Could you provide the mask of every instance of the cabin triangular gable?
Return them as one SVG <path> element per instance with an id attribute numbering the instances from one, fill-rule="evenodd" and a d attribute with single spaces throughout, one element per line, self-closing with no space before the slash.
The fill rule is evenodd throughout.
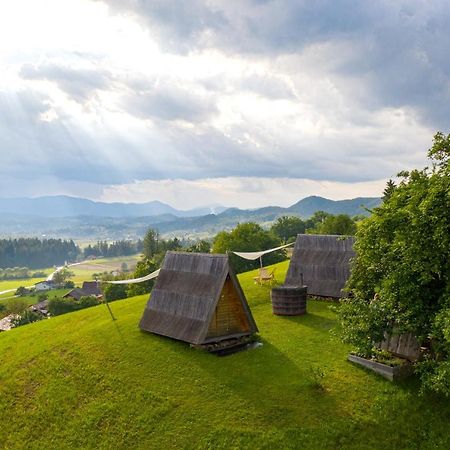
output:
<path id="1" fill-rule="evenodd" d="M 242 302 L 241 298 L 232 281 L 229 275 L 227 277 L 213 314 L 210 320 L 205 342 L 217 340 L 217 338 L 227 338 L 244 335 L 251 333 L 253 328 L 247 312 Z"/>
<path id="2" fill-rule="evenodd" d="M 230 269 L 227 255 L 198 254 L 177 252 L 168 252 L 164 261 L 154 288 L 140 323 L 141 329 L 158 334 L 181 340 L 194 344 L 202 344 L 207 340 L 211 342 L 229 337 L 236 330 L 237 334 L 246 335 L 251 334 L 257 330 L 238 280 Z M 226 336 L 219 335 L 223 330 L 227 331 Z M 217 323 L 215 329 L 212 323 Z"/>

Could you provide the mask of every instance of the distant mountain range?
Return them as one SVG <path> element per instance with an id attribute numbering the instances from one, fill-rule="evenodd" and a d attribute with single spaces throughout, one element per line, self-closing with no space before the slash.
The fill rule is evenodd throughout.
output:
<path id="1" fill-rule="evenodd" d="M 305 198 L 287 208 L 271 206 L 250 210 L 217 206 L 181 211 L 161 202 L 155 201 L 142 204 L 128 203 L 106 203 L 64 196 L 6 199 L 0 199 L 0 237 L 31 236 L 40 236 L 68 238 L 90 241 L 101 239 L 112 240 L 129 238 L 136 239 L 143 236 L 149 227 L 156 228 L 162 235 L 197 238 L 207 238 L 222 230 L 234 228 L 237 223 L 252 221 L 265 225 L 269 225 L 278 218 L 284 215 L 291 215 L 307 218 L 320 210 L 333 214 L 368 215 L 368 211 L 380 204 L 381 198 L 359 198 L 335 201 L 315 196 Z"/>
<path id="2" fill-rule="evenodd" d="M 184 211 L 173 208 L 169 205 L 158 201 L 153 201 L 145 203 L 122 203 L 116 202 L 112 203 L 98 202 L 86 199 L 67 196 L 45 196 L 47 197 L 27 198 L 0 198 L 0 213 L 34 215 L 44 217 L 74 217 L 82 215 L 86 215 L 98 217 L 124 217 L 153 216 L 165 214 L 172 214 L 177 217 L 195 217 L 213 213 L 218 214 L 227 208 L 220 206 L 211 206 Z"/>

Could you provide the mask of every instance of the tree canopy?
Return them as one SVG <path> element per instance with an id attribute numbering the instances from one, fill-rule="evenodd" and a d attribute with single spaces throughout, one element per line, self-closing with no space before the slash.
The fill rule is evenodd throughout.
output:
<path id="1" fill-rule="evenodd" d="M 0 268 L 14 268 L 20 266 L 26 266 L 32 269 L 64 264 L 67 261 L 71 261 L 75 260 L 80 250 L 72 240 L 50 239 L 26 238 L 19 238 L 17 239 L 0 239 Z"/>
<path id="2" fill-rule="evenodd" d="M 226 253 L 230 251 L 239 251 L 244 252 L 261 251 L 280 246 L 281 240 L 269 231 L 265 230 L 258 224 L 251 222 L 239 224 L 231 232 L 223 231 L 218 233 L 214 240 L 212 251 L 214 253 Z M 231 253 L 230 257 L 234 270 L 238 273 L 254 269 L 259 265 L 259 261 L 251 261 L 245 260 Z M 274 264 L 285 259 L 285 251 L 277 251 L 263 256 L 264 265 Z"/>
<path id="3" fill-rule="evenodd" d="M 313 234 L 341 235 L 347 235 L 351 236 L 355 235 L 356 231 L 356 224 L 354 220 L 349 216 L 345 214 L 340 214 L 338 215 L 326 215 L 321 222 L 317 222 L 313 228 L 309 228 L 307 232 Z"/>
<path id="4" fill-rule="evenodd" d="M 306 224 L 301 218 L 292 216 L 284 216 L 277 219 L 275 223 L 271 227 L 271 232 L 275 235 L 279 237 L 284 243 L 293 242 L 298 234 L 304 234 L 306 229 Z"/>
<path id="5" fill-rule="evenodd" d="M 434 138 L 434 143 L 428 154 L 433 167 L 399 174 L 401 181 L 397 186 L 388 185 L 389 191 L 380 207 L 374 209 L 372 216 L 363 221 L 356 234 L 356 256 L 348 286 L 350 298 L 343 301 L 340 311 L 344 340 L 355 345 L 357 351 L 367 356 L 374 352 L 374 343 L 382 340 L 386 334 L 412 332 L 425 349 L 423 359 L 416 367 L 421 376 L 423 386 L 450 396 L 450 136 L 437 133 Z"/>

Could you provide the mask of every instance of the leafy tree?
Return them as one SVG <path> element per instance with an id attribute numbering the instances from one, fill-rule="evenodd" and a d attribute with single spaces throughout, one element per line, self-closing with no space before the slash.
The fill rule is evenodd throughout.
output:
<path id="1" fill-rule="evenodd" d="M 437 133 L 434 138 L 434 144 L 428 154 L 433 167 L 399 174 L 403 179 L 388 198 L 378 207 L 374 209 L 372 216 L 364 220 L 357 232 L 356 253 L 348 286 L 350 297 L 342 302 L 339 312 L 344 340 L 354 345 L 358 352 L 367 356 L 372 355 L 375 342 L 380 342 L 386 334 L 412 332 L 425 349 L 422 362 L 415 364 L 423 386 L 450 397 L 450 193 L 450 136 Z"/>
<path id="2" fill-rule="evenodd" d="M 322 222 L 317 224 L 314 228 L 308 229 L 308 233 L 315 234 L 342 235 L 355 235 L 356 231 L 356 225 L 354 221 L 348 215 L 344 214 L 340 214 L 335 216 L 331 215 L 327 216 Z"/>
<path id="3" fill-rule="evenodd" d="M 105 283 L 104 287 L 102 289 L 105 300 L 110 301 L 127 298 L 127 285 L 125 284 L 113 284 Z"/>
<path id="4" fill-rule="evenodd" d="M 65 267 L 53 274 L 53 281 L 56 285 L 60 285 L 63 286 L 69 279 L 70 278 L 74 276 L 74 273 L 70 271 Z"/>
<path id="5" fill-rule="evenodd" d="M 186 248 L 187 253 L 188 252 L 199 253 L 210 253 L 211 251 L 211 245 L 208 241 L 204 240 L 199 240 L 201 241 L 198 241 L 194 244 Z"/>
<path id="6" fill-rule="evenodd" d="M 301 219 L 297 217 L 291 216 L 284 216 L 279 218 L 278 218 L 276 222 L 272 225 L 270 230 L 273 234 L 277 236 L 285 243 L 291 242 L 295 239 L 297 235 L 305 233 L 306 227 L 305 222 Z"/>
<path id="7" fill-rule="evenodd" d="M 137 262 L 136 268 L 133 274 L 133 278 L 140 278 L 148 275 L 158 269 L 160 265 L 160 261 L 150 260 L 145 258 Z M 145 294 L 150 292 L 154 284 L 154 280 L 150 280 L 139 283 L 132 284 L 128 285 L 127 292 L 127 297 Z"/>
<path id="8" fill-rule="evenodd" d="M 30 292 L 24 286 L 19 286 L 15 292 L 15 295 L 18 296 L 24 296 L 28 294 Z"/>
<path id="9" fill-rule="evenodd" d="M 320 224 L 322 223 L 329 217 L 333 215 L 324 211 L 316 211 L 310 218 L 305 221 L 305 225 L 307 230 L 313 228 L 315 228 Z"/>
<path id="10" fill-rule="evenodd" d="M 265 250 L 279 246 L 281 243 L 279 238 L 274 235 L 269 231 L 265 230 L 258 224 L 251 222 L 237 225 L 237 227 L 230 232 L 223 231 L 218 233 L 214 240 L 212 253 L 225 253 L 233 251 L 249 252 Z M 230 257 L 234 270 L 238 273 L 253 269 L 259 266 L 259 261 L 248 261 L 230 253 Z M 285 252 L 283 250 L 264 255 L 264 265 L 267 265 L 282 261 L 286 258 Z"/>
<path id="11" fill-rule="evenodd" d="M 177 251 L 182 249 L 182 244 L 180 240 L 176 237 L 172 239 L 167 241 L 161 240 L 159 242 L 159 246 L 158 250 L 159 252 L 164 251 Z"/>

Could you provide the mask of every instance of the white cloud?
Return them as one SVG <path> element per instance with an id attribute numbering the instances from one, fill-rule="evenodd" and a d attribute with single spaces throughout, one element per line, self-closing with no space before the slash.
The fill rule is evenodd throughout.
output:
<path id="1" fill-rule="evenodd" d="M 290 195 L 282 186 L 291 186 L 297 200 L 303 195 L 340 192 L 344 195 L 357 196 L 403 169 L 423 166 L 433 133 L 450 117 L 450 65 L 447 54 L 450 35 L 444 19 L 450 16 L 450 7 L 440 0 L 428 9 L 419 1 L 350 6 L 347 0 L 313 3 L 304 1 L 262 2 L 243 0 L 239 5 L 218 0 L 189 2 L 189 8 L 172 1 L 135 1 L 40 0 L 18 0 L 0 5 L 0 176 L 11 182 L 2 184 L 2 195 L 34 193 L 30 179 L 42 186 L 44 178 L 61 181 L 49 184 L 48 194 L 64 188 L 76 195 L 75 185 L 86 195 L 89 185 L 95 197 L 105 185 L 104 195 L 113 200 L 112 196 L 147 196 L 146 186 L 154 187 L 163 201 L 170 191 L 176 204 L 181 186 L 193 193 L 188 202 L 227 202 L 241 206 L 281 203 Z M 143 179 L 142 195 L 138 187 Z"/>

